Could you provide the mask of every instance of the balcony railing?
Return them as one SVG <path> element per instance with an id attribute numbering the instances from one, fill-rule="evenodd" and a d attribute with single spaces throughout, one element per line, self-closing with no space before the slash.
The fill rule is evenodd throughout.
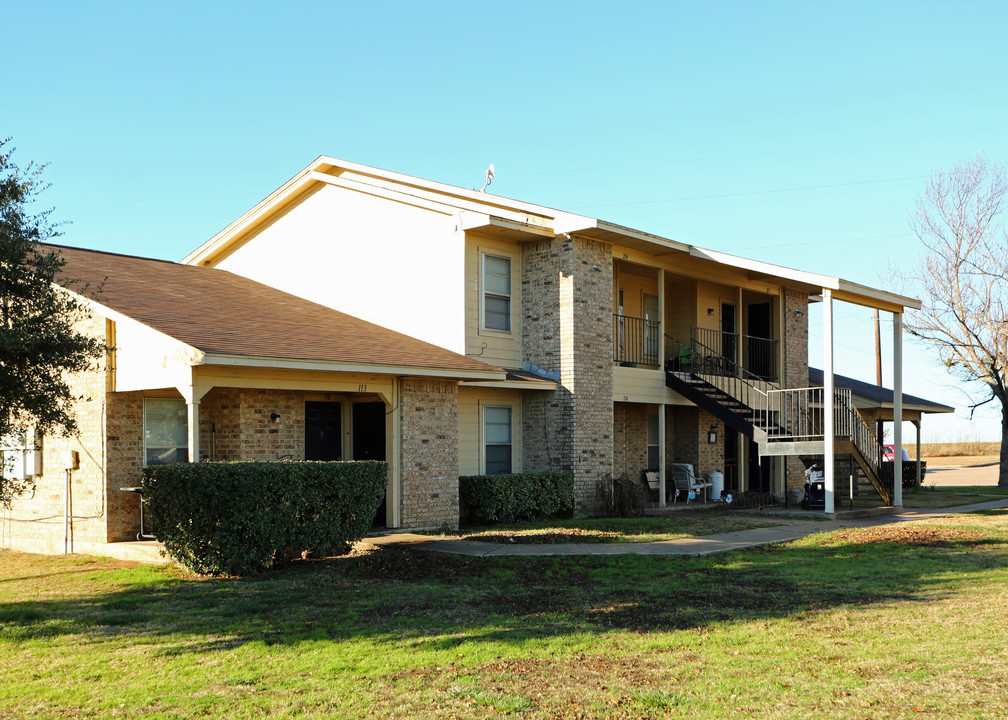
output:
<path id="1" fill-rule="evenodd" d="M 777 380 L 777 340 L 704 328 L 694 327 L 691 330 L 693 340 L 701 346 L 710 349 L 729 360 L 725 368 L 727 372 L 733 372 L 736 363 L 751 374 L 762 380 L 773 381 Z"/>
<path id="2" fill-rule="evenodd" d="M 660 321 L 634 317 L 613 313 L 613 361 L 621 364 L 659 367 L 659 343 Z"/>

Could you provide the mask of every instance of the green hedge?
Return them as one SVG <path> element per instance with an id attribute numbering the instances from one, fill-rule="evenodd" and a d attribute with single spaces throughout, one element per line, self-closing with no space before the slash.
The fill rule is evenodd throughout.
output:
<path id="1" fill-rule="evenodd" d="M 344 552 L 369 529 L 386 488 L 386 464 L 374 461 L 351 462 L 224 462 L 182 463 L 144 468 L 143 495 L 152 530 L 173 558 L 190 569 L 201 574 L 246 575 L 270 566 L 276 557 L 286 552 L 310 551 L 326 555 Z"/>
<path id="2" fill-rule="evenodd" d="M 543 519 L 571 513 L 573 509 L 573 475 L 568 473 L 518 473 L 501 475 L 461 476 L 459 484 L 461 518 L 469 522 L 512 522 L 520 520 Z"/>

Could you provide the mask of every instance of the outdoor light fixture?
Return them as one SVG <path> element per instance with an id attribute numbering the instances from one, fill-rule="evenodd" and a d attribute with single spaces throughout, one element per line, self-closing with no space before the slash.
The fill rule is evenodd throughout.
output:
<path id="1" fill-rule="evenodd" d="M 274 412 L 271 412 L 270 417 L 270 422 L 277 424 L 281 423 L 280 422 L 280 417 L 281 417 L 278 413 Z"/>
<path id="2" fill-rule="evenodd" d="M 802 317 L 805 313 L 801 310 L 796 309 L 794 312 L 795 317 L 798 318 Z"/>
<path id="3" fill-rule="evenodd" d="M 715 308 L 708 308 L 707 310 L 707 314 L 710 315 L 714 315 L 715 310 L 713 309 Z"/>
<path id="4" fill-rule="evenodd" d="M 708 443 L 712 445 L 716 444 L 718 434 L 718 430 L 716 425 L 711 425 L 710 429 L 708 432 Z"/>

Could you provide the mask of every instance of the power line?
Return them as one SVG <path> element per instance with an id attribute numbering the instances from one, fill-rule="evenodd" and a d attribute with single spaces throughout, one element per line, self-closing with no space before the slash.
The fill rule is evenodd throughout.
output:
<path id="1" fill-rule="evenodd" d="M 716 199 L 782 193 L 864 185 L 898 182 L 926 179 L 927 176 L 907 176 L 896 178 L 889 178 L 839 183 L 758 190 L 702 196 L 689 196 L 685 197 L 603 204 L 587 205 L 574 207 L 573 210 L 644 205 L 712 199 Z"/>

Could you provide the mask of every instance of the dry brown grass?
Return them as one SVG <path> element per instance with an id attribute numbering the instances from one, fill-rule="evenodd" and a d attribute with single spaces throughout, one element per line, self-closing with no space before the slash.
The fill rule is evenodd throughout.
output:
<path id="1" fill-rule="evenodd" d="M 964 441 L 937 443 L 921 443 L 921 455 L 923 459 L 934 457 L 979 456 L 997 456 L 1000 451 L 1000 443 L 996 442 Z M 916 449 L 907 443 L 906 448 L 912 458 Z"/>

